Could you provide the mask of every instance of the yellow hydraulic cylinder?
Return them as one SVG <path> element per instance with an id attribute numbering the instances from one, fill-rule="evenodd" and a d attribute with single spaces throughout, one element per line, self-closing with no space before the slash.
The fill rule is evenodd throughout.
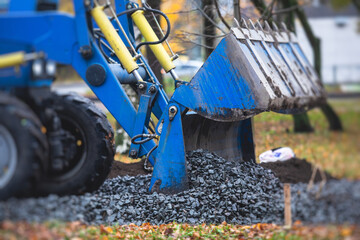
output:
<path id="1" fill-rule="evenodd" d="M 128 73 L 132 73 L 135 70 L 139 68 L 139 67 L 131 55 L 129 51 L 121 39 L 117 32 L 104 12 L 104 6 L 96 6 L 91 10 L 91 14 L 104 35 L 106 40 L 107 40 L 114 51 L 119 60 Z"/>
<path id="2" fill-rule="evenodd" d="M 24 63 L 26 61 L 25 58 L 25 52 L 21 51 L 20 52 L 16 52 L 2 55 L 0 55 L 0 68 L 6 68 L 8 67 L 17 66 Z"/>
<path id="3" fill-rule="evenodd" d="M 152 42 L 159 41 L 159 40 L 152 28 L 145 17 L 142 10 L 137 10 L 139 11 L 134 12 L 131 16 L 134 22 L 147 42 Z M 157 44 L 150 44 L 149 46 L 165 71 L 168 72 L 175 68 L 175 66 L 171 60 L 171 59 L 165 49 L 161 43 Z"/>

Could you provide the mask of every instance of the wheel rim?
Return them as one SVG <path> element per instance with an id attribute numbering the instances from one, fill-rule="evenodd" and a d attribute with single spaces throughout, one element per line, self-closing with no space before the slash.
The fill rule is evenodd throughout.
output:
<path id="1" fill-rule="evenodd" d="M 51 178 L 58 181 L 64 181 L 73 177 L 81 168 L 85 162 L 87 157 L 87 150 L 88 146 L 85 133 L 82 127 L 75 121 L 70 117 L 60 114 L 59 115 L 61 121 L 62 127 L 65 131 L 70 132 L 75 138 L 75 142 L 81 141 L 81 145 L 77 144 L 76 149 L 76 153 L 74 157 L 69 161 L 70 165 L 61 171 L 52 174 Z"/>
<path id="2" fill-rule="evenodd" d="M 0 125 L 0 151 L 1 155 L 0 168 L 0 189 L 4 188 L 9 182 L 12 178 L 15 172 L 16 167 L 17 163 L 17 147 L 14 139 L 9 131 L 2 125 Z"/>

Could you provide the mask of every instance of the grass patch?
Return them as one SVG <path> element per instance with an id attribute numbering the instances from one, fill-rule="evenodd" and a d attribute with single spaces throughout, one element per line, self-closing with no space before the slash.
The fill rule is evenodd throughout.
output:
<path id="1" fill-rule="evenodd" d="M 344 128 L 344 132 L 337 132 L 329 131 L 327 120 L 319 109 L 309 110 L 309 116 L 311 123 L 315 130 L 313 133 L 293 133 L 293 120 L 291 115 L 285 115 L 269 112 L 257 115 L 254 119 L 254 131 L 256 147 L 256 156 L 265 151 L 276 147 L 285 146 L 291 147 L 299 158 L 304 158 L 326 170 L 335 176 L 340 177 L 345 177 L 351 179 L 360 179 L 360 163 L 359 159 L 360 153 L 360 110 L 359 99 L 351 99 L 347 100 L 333 100 L 329 102 L 340 117 Z"/>

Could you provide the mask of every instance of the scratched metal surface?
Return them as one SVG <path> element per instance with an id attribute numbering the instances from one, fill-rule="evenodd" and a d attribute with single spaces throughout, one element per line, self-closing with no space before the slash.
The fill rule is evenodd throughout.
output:
<path id="1" fill-rule="evenodd" d="M 303 53 L 294 35 L 287 32 L 276 31 L 275 33 L 268 30 L 236 28 L 223 39 L 190 82 L 177 88 L 172 98 L 173 100 L 207 118 L 219 121 L 236 121 L 245 119 L 264 111 L 275 111 L 283 113 L 295 113 L 302 112 L 321 104 L 325 101 L 325 92 L 315 71 Z"/>

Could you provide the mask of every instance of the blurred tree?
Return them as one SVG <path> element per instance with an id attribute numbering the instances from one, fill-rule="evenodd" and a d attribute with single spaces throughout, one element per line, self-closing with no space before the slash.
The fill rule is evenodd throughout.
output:
<path id="1" fill-rule="evenodd" d="M 357 9 L 359 14 L 360 14 L 360 0 L 352 0 L 352 1 L 354 5 Z"/>
<path id="2" fill-rule="evenodd" d="M 201 0 L 202 4 L 201 7 L 204 13 L 203 16 L 203 27 L 204 45 L 208 47 L 205 48 L 205 59 L 208 58 L 213 50 L 215 37 L 214 39 L 214 37 L 216 34 L 215 26 L 214 26 L 213 22 L 215 18 L 214 9 L 214 1 L 217 1 L 215 0 Z"/>
<path id="3" fill-rule="evenodd" d="M 233 14 L 235 19 L 239 22 L 241 18 L 240 4 L 240 0 L 233 0 L 233 2 L 234 14 Z"/>

